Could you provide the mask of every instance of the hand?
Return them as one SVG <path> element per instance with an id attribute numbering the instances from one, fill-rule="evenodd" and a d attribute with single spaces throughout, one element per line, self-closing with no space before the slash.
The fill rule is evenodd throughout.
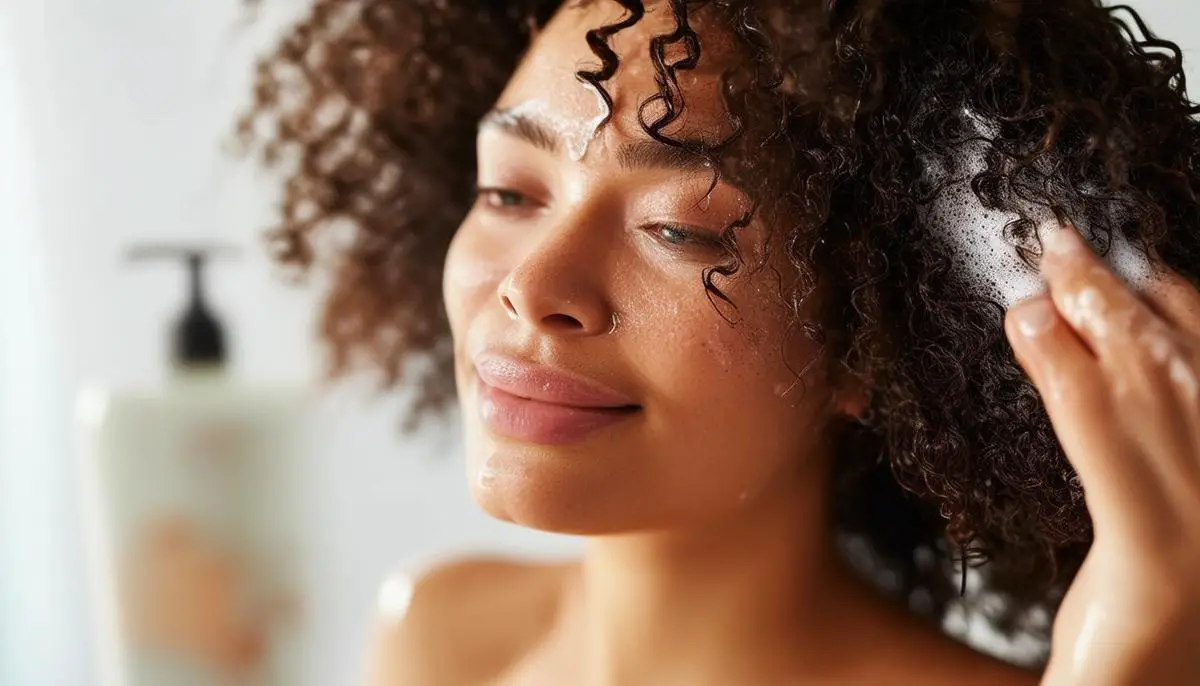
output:
<path id="1" fill-rule="evenodd" d="M 1057 436 L 1081 480 L 1094 527 L 1095 541 L 1054 622 L 1050 661 L 1042 683 L 1046 686 L 1177 686 L 1200 684 L 1200 293 L 1175 273 L 1161 274 L 1153 291 L 1139 299 L 1092 251 L 1075 230 L 1069 226 L 1046 235 L 1042 271 L 1050 292 L 1014 306 L 1007 317 L 1006 330 L 1018 359 L 1041 394 Z"/>

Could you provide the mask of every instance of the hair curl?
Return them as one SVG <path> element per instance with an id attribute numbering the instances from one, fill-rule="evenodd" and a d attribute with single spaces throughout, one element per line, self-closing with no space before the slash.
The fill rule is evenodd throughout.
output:
<path id="1" fill-rule="evenodd" d="M 702 44 L 689 23 L 696 11 L 712 11 L 735 41 L 739 58 L 724 77 L 723 93 L 738 134 L 696 152 L 712 156 L 719 171 L 758 199 L 783 199 L 760 208 L 785 235 L 797 286 L 785 296 L 795 314 L 820 288 L 821 316 L 795 327 L 821 344 L 873 393 L 868 414 L 841 437 L 839 527 L 867 543 L 900 599 L 921 597 L 914 610 L 942 618 L 958 593 L 952 563 L 979 564 L 986 589 L 1004 602 L 990 617 L 1003 632 L 1032 631 L 1041 636 L 1091 542 L 1091 528 L 1078 481 L 1061 451 L 1037 394 L 1015 363 L 1000 326 L 1003 308 L 960 281 L 946 247 L 921 225 L 920 210 L 930 197 L 921 173 L 921 156 L 951 158 L 964 139 L 959 114 L 966 108 L 997 124 L 987 168 L 972 185 L 985 206 L 1023 213 L 1029 198 L 1051 208 L 1122 206 L 1123 214 L 1093 212 L 1097 232 L 1121 231 L 1189 279 L 1200 277 L 1200 205 L 1197 201 L 1200 136 L 1176 44 L 1156 39 L 1129 7 L 1106 8 L 1094 0 L 709 0 L 669 0 L 677 28 L 649 46 L 660 84 L 654 121 L 641 120 L 647 134 L 679 146 L 661 132 L 684 108 L 675 77 L 701 60 Z M 281 222 L 269 238 L 279 262 L 305 269 L 319 256 L 318 241 L 341 225 L 349 238 L 335 249 L 335 279 L 324 310 L 323 329 L 335 372 L 376 369 L 389 385 L 414 379 L 423 388 L 421 411 L 443 407 L 453 394 L 449 332 L 439 293 L 444 260 L 451 237 L 473 203 L 475 126 L 503 89 L 536 31 L 560 8 L 561 0 L 453 4 L 444 0 L 316 0 L 313 8 L 258 65 L 254 102 L 240 128 L 263 161 L 286 172 Z M 587 38 L 600 64 L 578 77 L 601 88 L 618 66 L 608 38 L 639 20 L 645 10 L 639 0 L 621 0 L 625 21 L 591 31 Z M 742 266 L 732 250 L 730 262 L 708 270 L 703 286 L 711 295 Z M 670 64 L 664 57 L 669 46 L 686 56 Z M 434 364 L 409 366 L 422 356 Z"/>

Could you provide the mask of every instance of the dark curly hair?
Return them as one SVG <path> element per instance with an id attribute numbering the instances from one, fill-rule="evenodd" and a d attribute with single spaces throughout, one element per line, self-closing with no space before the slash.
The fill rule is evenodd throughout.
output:
<path id="1" fill-rule="evenodd" d="M 776 230 L 784 231 L 795 288 L 784 294 L 799 335 L 809 336 L 871 391 L 869 410 L 840 436 L 838 529 L 870 550 L 883 588 L 928 618 L 941 619 L 958 600 L 958 572 L 977 565 L 985 595 L 970 594 L 1002 632 L 1044 632 L 1091 542 L 1091 529 L 1079 482 L 1062 453 L 1035 389 L 1014 362 L 1002 330 L 1003 306 L 961 279 L 951 252 L 920 220 L 932 194 L 921 160 L 951 157 L 972 132 L 961 125 L 965 110 L 996 124 L 988 137 L 988 165 L 971 186 L 985 206 L 1021 215 L 1007 230 L 1020 231 L 1030 199 L 1061 214 L 1081 206 L 1099 235 L 1119 231 L 1193 282 L 1200 276 L 1200 205 L 1197 201 L 1200 136 L 1176 44 L 1156 39 L 1133 10 L 1088 0 L 668 0 L 676 28 L 648 45 L 662 90 L 640 109 L 645 132 L 670 144 L 696 146 L 661 134 L 684 108 L 676 74 L 695 67 L 705 50 L 692 26 L 697 12 L 711 12 L 737 47 L 721 88 L 736 134 L 693 151 L 711 157 L 717 172 L 747 191 Z M 334 373 L 376 369 L 387 385 L 418 381 L 424 393 L 414 412 L 442 408 L 453 395 L 452 352 L 439 289 L 447 245 L 474 201 L 475 126 L 493 104 L 536 33 L 563 4 L 560 0 L 491 3 L 438 0 L 316 0 L 313 8 L 258 65 L 254 102 L 239 127 L 252 151 L 286 175 L 281 224 L 269 235 L 277 260 L 305 271 L 325 253 L 320 242 L 333 237 L 334 280 L 322 321 Z M 646 10 L 639 0 L 619 0 L 625 19 L 587 34 L 597 63 L 578 77 L 602 89 L 619 66 L 607 40 L 640 20 Z M 729 260 L 706 271 L 702 287 L 724 312 L 736 312 L 719 287 L 745 265 L 730 239 Z M 798 317 L 820 291 L 818 317 Z"/>

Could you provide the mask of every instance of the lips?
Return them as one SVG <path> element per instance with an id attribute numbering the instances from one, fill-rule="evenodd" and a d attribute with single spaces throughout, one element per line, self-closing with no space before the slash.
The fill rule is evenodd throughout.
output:
<path id="1" fill-rule="evenodd" d="M 630 397 L 584 376 L 528 362 L 504 354 L 486 353 L 475 358 L 475 368 L 479 379 L 478 392 L 480 416 L 485 426 L 495 435 L 524 442 L 547 445 L 560 445 L 578 442 L 592 434 L 628 420 L 639 413 L 640 406 Z"/>
<path id="2" fill-rule="evenodd" d="M 486 385 L 512 395 L 544 403 L 587 409 L 635 409 L 638 405 L 632 398 L 585 377 L 520 360 L 510 356 L 486 352 L 475 359 L 475 367 L 480 378 Z"/>

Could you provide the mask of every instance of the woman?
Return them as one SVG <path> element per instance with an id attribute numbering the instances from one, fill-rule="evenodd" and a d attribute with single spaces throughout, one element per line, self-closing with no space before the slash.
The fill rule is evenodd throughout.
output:
<path id="1" fill-rule="evenodd" d="M 1200 347 L 1198 130 L 1175 46 L 1128 30 L 1141 21 L 1082 0 L 807 1 L 446 3 L 411 0 L 320 0 L 261 66 L 246 135 L 261 134 L 265 159 L 288 169 L 282 225 L 274 236 L 283 262 L 307 268 L 330 248 L 337 276 L 323 322 L 338 371 L 373 367 L 391 382 L 421 380 L 425 409 L 442 408 L 456 386 L 466 432 L 471 492 L 489 514 L 527 527 L 587 536 L 585 557 L 572 565 L 471 558 L 428 571 L 417 584 L 406 614 L 383 625 L 371 660 L 375 684 L 948 684 L 1200 684 L 1200 588 Z M 943 633 L 939 622 L 958 606 L 984 616 L 1005 633 L 1053 639 L 1025 668 L 976 653 Z M 978 584 L 967 593 L 967 566 L 977 567 Z"/>

